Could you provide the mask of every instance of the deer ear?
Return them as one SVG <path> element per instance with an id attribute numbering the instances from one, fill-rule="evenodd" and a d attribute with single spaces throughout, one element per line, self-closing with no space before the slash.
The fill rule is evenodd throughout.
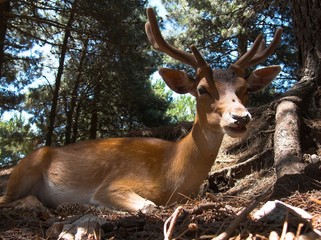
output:
<path id="1" fill-rule="evenodd" d="M 195 87 L 195 81 L 190 77 L 183 71 L 166 68 L 159 68 L 159 73 L 169 88 L 176 92 L 177 93 L 182 94 L 189 93 L 193 91 Z"/>
<path id="2" fill-rule="evenodd" d="M 262 68 L 255 70 L 251 73 L 247 79 L 248 85 L 248 91 L 250 92 L 254 92 L 259 91 L 263 89 L 270 84 L 273 79 L 278 75 L 281 70 L 281 67 L 277 65 L 273 65 L 275 66 L 271 66 Z"/>

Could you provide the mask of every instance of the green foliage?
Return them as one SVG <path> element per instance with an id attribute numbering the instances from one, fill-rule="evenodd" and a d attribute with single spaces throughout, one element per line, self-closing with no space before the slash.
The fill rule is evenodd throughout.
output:
<path id="1" fill-rule="evenodd" d="M 167 112 L 167 116 L 168 115 L 174 119 L 175 119 L 175 122 L 190 122 L 194 121 L 196 110 L 196 102 L 194 97 L 190 95 L 180 95 L 179 97 L 175 98 L 173 102 L 171 104 Z"/>
<path id="2" fill-rule="evenodd" d="M 0 165 L 3 165 L 19 159 L 28 153 L 34 148 L 35 140 L 35 133 L 31 130 L 30 125 L 25 123 L 24 119 L 20 116 L 14 115 L 10 120 L 6 121 L 0 121 Z"/>
<path id="3" fill-rule="evenodd" d="M 165 83 L 162 79 L 157 79 L 153 85 L 153 90 L 156 95 L 165 100 L 168 102 L 172 102 L 173 100 L 173 91 L 169 90 Z"/>
<path id="4" fill-rule="evenodd" d="M 173 93 L 173 92 L 166 87 L 166 85 L 163 80 L 159 79 L 154 83 L 153 88 L 155 92 L 156 95 L 170 103 L 168 108 L 166 112 L 166 116 L 170 119 L 171 123 L 184 122 L 190 122 L 194 121 L 196 110 L 196 102 L 194 97 L 188 94 L 183 95 L 179 95 L 175 94 L 175 97 Z"/>
<path id="5" fill-rule="evenodd" d="M 167 123 L 164 114 L 168 104 L 153 94 L 149 80 L 149 76 L 154 69 L 158 60 L 148 51 L 149 47 L 144 31 L 145 15 L 143 2 L 138 1 L 116 2 L 110 3 L 99 1 L 84 2 L 79 7 L 83 17 L 74 20 L 81 26 L 91 26 L 91 32 L 86 39 L 88 46 L 83 45 L 84 36 L 73 33 L 75 44 L 82 46 L 84 58 L 81 64 L 79 51 L 71 51 L 69 61 L 66 67 L 63 88 L 64 95 L 68 97 L 63 99 L 63 109 L 61 113 L 62 118 L 71 111 L 78 120 L 77 125 L 79 138 L 85 139 L 96 134 L 100 137 L 117 136 L 122 135 L 130 130 L 144 126 L 151 127 Z M 73 106 L 71 97 L 76 95 L 77 106 Z M 90 35 L 96 30 L 101 39 L 96 39 L 96 35 Z"/>

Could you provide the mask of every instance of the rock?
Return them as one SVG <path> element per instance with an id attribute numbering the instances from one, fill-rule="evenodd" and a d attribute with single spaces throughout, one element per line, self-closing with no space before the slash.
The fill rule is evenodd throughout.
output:
<path id="1" fill-rule="evenodd" d="M 104 232 L 101 227 L 101 225 L 105 225 L 106 221 L 92 215 L 85 215 L 77 220 L 69 224 L 61 223 L 55 223 L 48 229 L 46 234 L 48 239 L 74 240 L 78 240 L 87 239 L 98 240 L 103 238 Z"/>

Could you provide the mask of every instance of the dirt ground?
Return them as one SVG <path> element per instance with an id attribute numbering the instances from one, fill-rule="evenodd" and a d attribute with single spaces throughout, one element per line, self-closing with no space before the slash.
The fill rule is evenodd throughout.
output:
<path id="1" fill-rule="evenodd" d="M 50 227 L 55 223 L 61 223 L 60 226 L 70 223 L 84 216 L 97 216 L 102 222 L 97 233 L 96 229 L 93 234 L 88 233 L 84 239 L 98 239 L 100 234 L 101 239 L 208 239 L 319 239 L 317 234 L 321 229 L 321 191 L 317 190 L 301 191 L 295 191 L 285 198 L 277 199 L 305 211 L 312 216 L 309 221 L 297 216 L 291 218 L 288 210 L 274 219 L 255 219 L 254 214 L 263 204 L 272 199 L 268 190 L 273 188 L 276 178 L 273 167 L 255 171 L 238 179 L 234 179 L 232 184 L 223 184 L 222 188 L 216 191 L 208 188 L 208 184 L 204 184 L 204 189 L 201 196 L 197 199 L 190 199 L 185 205 L 176 205 L 160 209 L 152 214 L 134 213 L 136 214 L 103 212 L 93 208 L 85 207 L 75 203 L 67 203 L 57 209 L 39 209 L 34 211 L 14 209 L 0 209 L 0 239 L 57 239 L 58 234 Z M 213 172 L 235 165 L 240 158 L 239 153 L 233 154 L 227 152 L 231 145 L 237 144 L 236 140 L 225 137 L 219 156 L 213 168 Z M 12 168 L 8 167 L 0 170 L 0 189 L 2 193 Z M 318 157 L 317 152 L 310 149 L 310 153 L 306 154 L 305 158 Z M 241 217 L 244 209 L 251 213 Z M 248 208 L 254 204 L 254 211 Z M 223 235 L 227 234 L 224 238 L 219 238 Z M 68 239 L 61 235 L 61 239 Z M 261 196 L 265 191 L 265 196 Z"/>

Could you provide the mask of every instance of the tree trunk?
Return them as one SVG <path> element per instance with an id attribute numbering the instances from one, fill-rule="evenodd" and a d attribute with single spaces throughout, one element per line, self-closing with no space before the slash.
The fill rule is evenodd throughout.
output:
<path id="1" fill-rule="evenodd" d="M 66 119 L 67 123 L 66 122 L 65 139 L 65 145 L 71 143 L 71 138 L 72 128 L 75 112 L 78 95 L 78 89 L 80 84 L 82 73 L 83 64 L 87 53 L 87 48 L 89 39 L 87 38 L 84 43 L 83 49 L 78 68 L 78 73 L 74 86 L 73 90 L 71 95 L 72 95 L 69 109 L 67 109 Z"/>
<path id="2" fill-rule="evenodd" d="M 77 141 L 78 133 L 78 128 L 80 113 L 80 104 L 77 104 L 76 107 L 74 119 L 74 122 L 72 130 L 73 130 L 72 139 L 71 141 L 74 143 Z"/>
<path id="3" fill-rule="evenodd" d="M 96 84 L 94 87 L 94 93 L 92 109 L 91 117 L 90 130 L 90 139 L 96 139 L 97 137 L 98 119 L 98 108 L 97 103 L 99 102 L 100 92 L 100 84 Z"/>
<path id="4" fill-rule="evenodd" d="M 299 109 L 297 103 L 302 99 L 286 97 L 281 100 L 277 106 L 276 111 L 276 124 L 274 138 L 274 153 L 275 151 L 274 159 L 277 178 L 279 178 L 287 174 L 301 174 L 303 171 L 302 154 L 300 142 L 300 126 Z"/>
<path id="5" fill-rule="evenodd" d="M 10 1 L 8 0 L 2 0 L 4 1 L 0 1 L 0 16 L 1 14 L 0 23 L 0 77 L 2 77 L 2 69 L 4 61 L 4 54 L 5 38 L 7 30 L 7 20 L 8 20 L 6 16 L 7 16 L 10 10 Z"/>
<path id="6" fill-rule="evenodd" d="M 74 22 L 74 17 L 77 4 L 77 0 L 75 0 L 72 6 L 71 12 L 69 18 L 65 32 L 63 43 L 61 49 L 61 53 L 59 61 L 59 65 L 55 83 L 55 86 L 53 94 L 52 104 L 50 112 L 49 120 L 49 124 L 46 136 L 46 146 L 51 146 L 52 144 L 52 140 L 55 124 L 56 115 L 58 103 L 59 93 L 64 67 L 64 63 L 66 55 L 68 48 L 68 41 L 70 36 L 73 20 Z"/>
<path id="7" fill-rule="evenodd" d="M 248 42 L 248 36 L 244 34 L 240 34 L 242 35 L 239 35 L 238 40 L 238 58 L 239 58 L 244 55 L 247 52 L 248 48 L 247 50 Z"/>
<path id="8" fill-rule="evenodd" d="M 320 42 L 321 36 L 321 1 L 315 0 L 307 0 L 303 1 L 297 0 L 291 0 L 292 7 L 293 11 L 294 31 L 295 37 L 297 42 L 298 52 L 298 61 L 300 68 L 300 73 L 301 81 L 313 81 L 316 85 L 321 86 L 321 40 Z"/>

